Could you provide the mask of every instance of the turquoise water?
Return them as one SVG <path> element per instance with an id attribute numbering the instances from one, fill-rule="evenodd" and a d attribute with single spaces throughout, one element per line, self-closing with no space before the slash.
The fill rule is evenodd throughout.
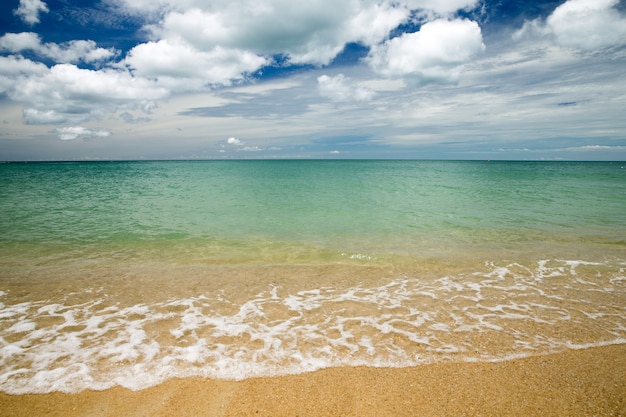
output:
<path id="1" fill-rule="evenodd" d="M 412 366 L 436 361 L 495 360 L 626 342 L 626 169 L 621 162 L 388 161 L 277 160 L 273 161 L 181 161 L 0 164 L 0 390 L 13 393 L 102 389 L 117 385 L 140 389 L 174 377 L 198 376 L 233 379 L 309 371 L 330 366 Z"/>
<path id="2" fill-rule="evenodd" d="M 365 251 L 374 253 L 435 254 L 432 248 L 483 245 L 490 249 L 513 243 L 556 240 L 577 243 L 580 239 L 600 244 L 623 246 L 626 242 L 626 172 L 621 163 L 535 162 L 397 161 L 183 161 L 179 162 L 133 162 L 6 164 L 0 165 L 0 185 L 1 199 L 0 245 L 5 246 L 25 244 L 92 248 L 166 243 L 176 245 L 191 241 L 195 245 L 207 244 L 228 247 L 264 245 L 310 245 L 334 251 Z"/>

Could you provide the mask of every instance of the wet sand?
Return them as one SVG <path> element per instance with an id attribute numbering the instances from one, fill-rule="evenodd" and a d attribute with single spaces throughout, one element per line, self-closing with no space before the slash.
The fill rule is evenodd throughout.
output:
<path id="1" fill-rule="evenodd" d="M 327 369 L 307 374 L 268 378 L 257 378 L 240 381 L 222 381 L 199 379 L 172 380 L 152 388 L 135 392 L 120 387 L 100 392 L 88 391 L 77 394 L 14 395 L 0 394 L 0 416 L 232 416 L 460 416 L 464 415 L 483 416 L 626 416 L 626 345 L 615 345 L 497 363 L 445 363 L 398 369 L 360 367 Z"/>

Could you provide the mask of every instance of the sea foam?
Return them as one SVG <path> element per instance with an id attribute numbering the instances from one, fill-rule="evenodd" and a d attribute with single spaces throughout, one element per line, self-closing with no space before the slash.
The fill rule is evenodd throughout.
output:
<path id="1" fill-rule="evenodd" d="M 495 361 L 559 351 L 626 342 L 625 280 L 623 268 L 614 268 L 600 276 L 589 272 L 579 273 L 580 268 L 601 268 L 602 264 L 565 260 L 544 260 L 530 268 L 514 263 L 504 265 L 486 264 L 483 271 L 428 280 L 406 276 L 390 279 L 380 285 L 307 288 L 290 290 L 274 285 L 237 303 L 222 292 L 156 302 L 124 306 L 109 297 L 104 289 L 84 289 L 86 301 L 77 303 L 36 300 L 11 304 L 10 293 L 0 292 L 0 390 L 13 394 L 81 391 L 85 389 L 103 390 L 117 385 L 136 390 L 156 385 L 169 378 L 194 376 L 237 380 L 252 377 L 308 372 L 327 367 L 360 365 L 397 367 L 412 366 L 439 361 Z"/>

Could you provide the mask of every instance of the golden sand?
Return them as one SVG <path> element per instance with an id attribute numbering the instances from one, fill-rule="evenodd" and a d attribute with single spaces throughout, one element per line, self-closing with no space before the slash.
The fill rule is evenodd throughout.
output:
<path id="1" fill-rule="evenodd" d="M 0 416 L 7 416 L 256 416 L 626 416 L 626 345 L 615 345 L 496 363 L 449 363 L 397 369 L 379 368 L 333 368 L 306 374 L 268 378 L 257 378 L 240 381 L 222 381 L 199 379 L 172 380 L 152 388 L 135 392 L 120 387 L 100 392 L 86 391 L 78 394 L 12 395 L 0 394 Z"/>

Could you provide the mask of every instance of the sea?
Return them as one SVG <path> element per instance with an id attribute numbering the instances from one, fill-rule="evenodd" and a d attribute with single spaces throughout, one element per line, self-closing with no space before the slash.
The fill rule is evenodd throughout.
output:
<path id="1" fill-rule="evenodd" d="M 169 379 L 193 377 L 234 380 L 309 372 L 328 367 L 411 367 L 444 362 L 490 362 L 626 343 L 626 162 L 438 161 L 416 160 L 214 160 L 17 163 L 0 163 L 0 392 L 15 394 L 102 390 L 118 386 L 140 391 Z"/>

